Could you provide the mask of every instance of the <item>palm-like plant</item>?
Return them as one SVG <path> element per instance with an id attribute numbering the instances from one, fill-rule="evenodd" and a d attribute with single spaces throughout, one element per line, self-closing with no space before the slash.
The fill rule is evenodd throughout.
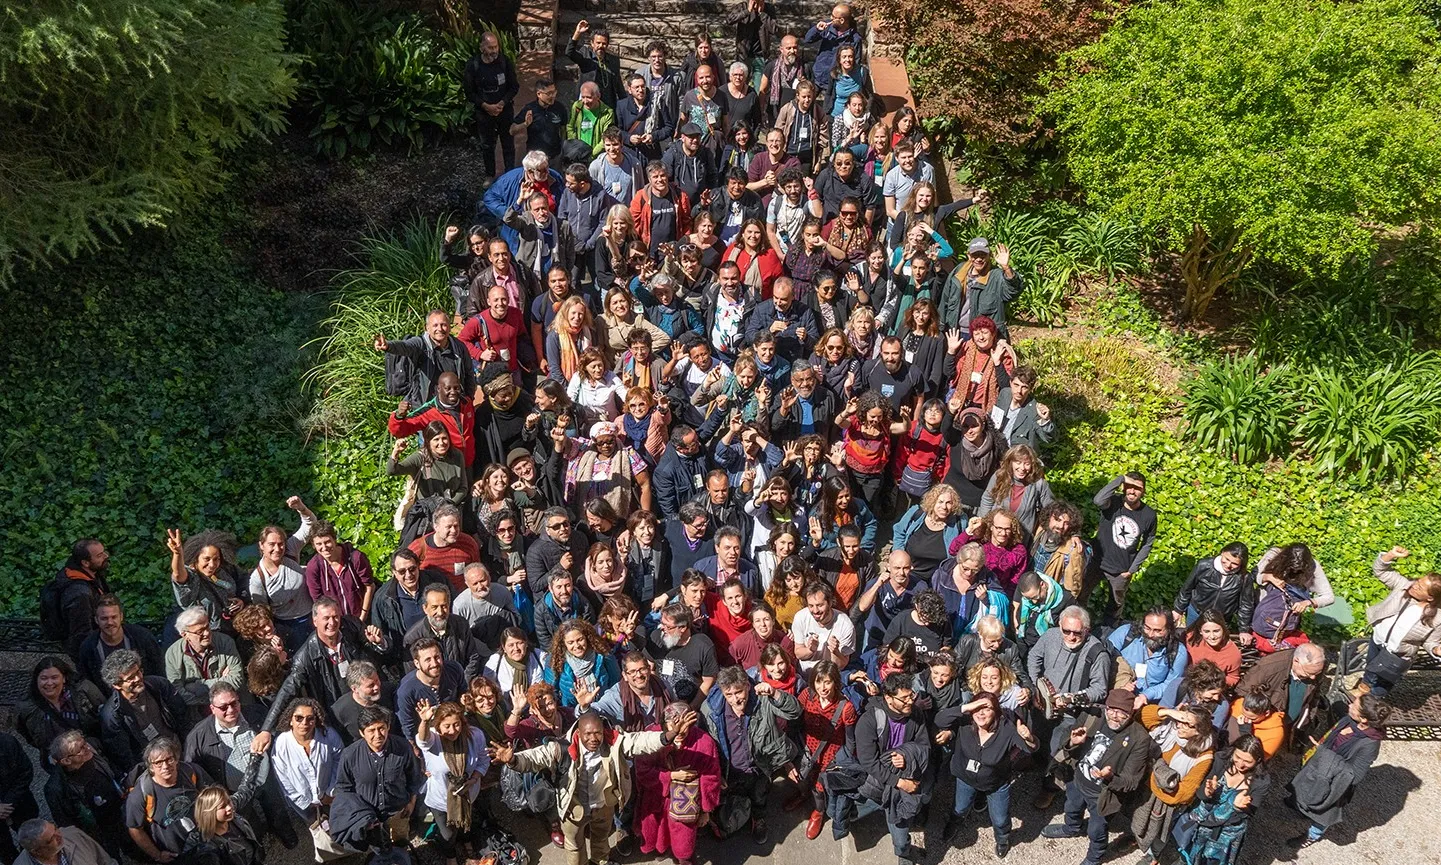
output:
<path id="1" fill-rule="evenodd" d="M 1284 453 L 1288 442 L 1288 427 L 1294 408 L 1289 389 L 1290 373 L 1285 367 L 1266 369 L 1254 353 L 1231 357 L 1205 366 L 1186 388 L 1185 433 L 1198 444 L 1223 454 L 1238 462 L 1252 462 Z"/>

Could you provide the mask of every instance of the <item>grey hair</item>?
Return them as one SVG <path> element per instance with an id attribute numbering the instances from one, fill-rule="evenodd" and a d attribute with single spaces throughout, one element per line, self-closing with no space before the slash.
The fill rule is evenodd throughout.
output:
<path id="1" fill-rule="evenodd" d="M 1091 615 L 1087 609 L 1079 605 L 1074 604 L 1065 608 L 1061 613 L 1057 621 L 1061 621 L 1069 619 L 1080 622 L 1088 631 L 1091 627 Z"/>
<path id="2" fill-rule="evenodd" d="M 675 280 L 668 275 L 663 273 L 657 273 L 651 278 L 650 282 L 652 287 L 663 285 L 675 285 Z"/>
<path id="3" fill-rule="evenodd" d="M 522 160 L 522 165 L 525 170 L 537 170 L 548 169 L 549 165 L 549 158 L 543 151 L 537 150 L 532 150 L 526 154 Z"/>
<path id="4" fill-rule="evenodd" d="M 20 846 L 29 853 L 33 854 L 41 839 L 49 826 L 53 825 L 49 821 L 42 818 L 34 818 L 24 822 L 20 827 L 17 834 Z"/>
<path id="5" fill-rule="evenodd" d="M 152 757 L 162 753 L 175 757 L 177 761 L 180 759 L 181 753 L 179 742 L 171 736 L 160 736 L 147 743 L 142 752 L 142 762 L 148 767 Z"/>
<path id="6" fill-rule="evenodd" d="M 956 555 L 956 561 L 959 562 L 978 560 L 984 562 L 985 556 L 982 545 L 973 541 L 963 545 Z"/>
<path id="7" fill-rule="evenodd" d="M 600 92 L 598 86 L 594 81 L 582 83 L 579 89 L 581 93 L 590 92 L 598 96 Z"/>
<path id="8" fill-rule="evenodd" d="M 734 61 L 728 68 L 728 73 L 733 74 L 738 71 L 749 73 L 749 67 L 745 63 L 738 61 Z"/>
<path id="9" fill-rule="evenodd" d="M 1325 652 L 1320 646 L 1314 643 L 1304 643 L 1296 647 L 1296 650 L 1292 660 L 1304 663 L 1312 663 L 1319 662 L 1324 663 L 1325 659 Z"/>
<path id="10" fill-rule="evenodd" d="M 323 595 L 313 601 L 312 608 L 312 616 L 316 615 L 323 609 L 332 608 L 339 611 L 341 609 L 338 601 L 328 596 Z"/>
<path id="11" fill-rule="evenodd" d="M 71 752 L 77 745 L 86 741 L 84 731 L 77 729 L 71 729 L 59 734 L 51 743 L 49 749 L 49 755 L 52 761 L 56 763 L 69 756 Z"/>
<path id="12" fill-rule="evenodd" d="M 178 632 L 183 632 L 203 622 L 209 624 L 209 614 L 203 606 L 195 605 L 186 608 L 179 613 L 175 622 L 175 627 Z"/>
<path id="13" fill-rule="evenodd" d="M 357 661 L 350 664 L 346 677 L 346 685 L 352 689 L 368 681 L 372 678 L 379 675 L 379 671 L 373 663 L 368 661 Z"/>
<path id="14" fill-rule="evenodd" d="M 474 572 L 484 572 L 489 578 L 491 575 L 489 569 L 484 563 L 477 562 L 466 565 L 463 572 L 463 576 L 468 576 Z"/>
<path id="15" fill-rule="evenodd" d="M 142 659 L 136 651 L 128 649 L 121 649 L 112 653 L 104 662 L 101 669 L 101 678 L 108 685 L 114 689 L 127 672 L 142 665 Z"/>
<path id="16" fill-rule="evenodd" d="M 461 513 L 459 508 L 453 504 L 447 503 L 437 507 L 433 513 L 432 518 L 432 525 L 443 519 L 448 519 L 452 518 L 458 520 L 461 518 Z"/>

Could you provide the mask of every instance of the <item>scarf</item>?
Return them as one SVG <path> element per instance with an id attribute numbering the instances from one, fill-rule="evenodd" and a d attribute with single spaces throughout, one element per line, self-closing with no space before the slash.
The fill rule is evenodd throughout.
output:
<path id="1" fill-rule="evenodd" d="M 1046 590 L 1046 594 L 1040 602 L 1035 602 L 1023 595 L 1021 597 L 1016 627 L 1018 638 L 1025 638 L 1033 627 L 1037 637 L 1051 628 L 1050 615 L 1059 606 L 1064 594 L 1054 580 L 1049 577 L 1043 579 Z"/>
<path id="2" fill-rule="evenodd" d="M 565 660 L 577 682 L 585 677 L 593 675 L 597 659 L 593 653 L 585 658 L 576 658 L 575 656 L 567 654 Z"/>
<path id="3" fill-rule="evenodd" d="M 644 449 L 654 414 L 649 412 L 644 419 L 638 421 L 627 411 L 621 416 L 624 433 L 633 448 L 644 454 Z"/>
<path id="4" fill-rule="evenodd" d="M 999 438 L 991 431 L 989 421 L 980 409 L 972 407 L 963 410 L 957 421 L 958 422 L 968 414 L 973 414 L 979 417 L 987 431 L 979 443 L 973 444 L 962 436 L 959 449 L 952 451 L 952 460 L 958 464 L 964 477 L 973 482 L 984 482 L 995 472 Z"/>
<path id="5" fill-rule="evenodd" d="M 489 715 L 481 715 L 475 712 L 468 713 L 468 720 L 485 735 L 487 742 L 499 743 L 508 741 L 509 737 L 504 734 L 504 719 L 502 711 L 498 708 Z"/>
<path id="6" fill-rule="evenodd" d="M 781 58 L 777 58 L 770 67 L 770 84 L 768 102 L 773 109 L 777 109 L 781 103 L 781 97 L 783 88 L 788 85 L 793 90 L 801 73 L 802 65 L 799 61 L 799 51 L 797 55 L 798 60 L 794 63 L 787 63 Z"/>
<path id="7" fill-rule="evenodd" d="M 996 363 L 992 350 L 982 354 L 974 339 L 968 341 L 957 363 L 955 387 L 966 394 L 966 405 L 983 408 L 987 410 L 995 404 L 999 389 L 995 371 Z M 977 381 L 972 379 L 973 374 L 979 374 L 981 380 Z"/>
<path id="8" fill-rule="evenodd" d="M 443 757 L 447 770 L 446 799 L 446 821 L 448 825 L 465 831 L 470 828 L 472 813 L 472 800 L 467 794 L 467 788 L 477 773 L 468 772 L 468 764 L 470 737 L 467 731 L 451 743 L 441 739 Z"/>
<path id="9" fill-rule="evenodd" d="M 932 682 L 931 677 L 928 672 L 922 679 L 925 689 L 932 698 L 933 707 L 938 710 L 949 708 L 959 705 L 961 701 L 962 691 L 961 687 L 962 679 L 960 675 L 953 676 L 949 683 L 943 687 L 937 688 Z"/>
<path id="10" fill-rule="evenodd" d="M 577 344 L 584 341 L 576 338 L 579 334 L 571 334 L 564 327 L 560 327 L 555 330 L 558 336 L 561 359 L 562 373 L 567 383 L 578 371 L 578 359 L 580 351 Z"/>
<path id="11" fill-rule="evenodd" d="M 869 336 L 865 338 L 858 337 L 852 330 L 846 329 L 846 337 L 855 356 L 864 359 L 871 357 L 876 338 L 877 331 L 873 330 Z"/>
<path id="12" fill-rule="evenodd" d="M 759 666 L 758 671 L 761 682 L 769 685 L 776 690 L 794 695 L 797 681 L 797 667 L 788 664 L 788 673 L 783 679 L 774 679 L 763 664 Z"/>
<path id="13" fill-rule="evenodd" d="M 622 357 L 622 372 L 623 376 L 628 374 L 631 378 L 630 388 L 640 387 L 652 388 L 651 373 L 651 363 L 637 363 L 633 353 L 628 349 Z"/>
<path id="14" fill-rule="evenodd" d="M 523 687 L 527 688 L 531 685 L 529 670 L 529 664 L 530 656 L 528 655 L 518 662 L 514 661 L 506 655 L 502 654 L 503 659 L 512 672 L 513 678 L 513 682 L 519 684 Z"/>
<path id="15" fill-rule="evenodd" d="M 1084 548 L 1074 536 L 1064 541 L 1053 541 L 1049 530 L 1041 531 L 1038 541 L 1038 548 L 1048 554 L 1043 572 L 1073 594 L 1080 595 L 1085 567 Z M 1074 553 L 1063 550 L 1063 548 L 1079 547 Z"/>
<path id="16" fill-rule="evenodd" d="M 652 698 L 652 708 L 647 712 L 641 698 L 623 678 L 619 685 L 619 697 L 623 711 L 621 727 L 627 732 L 643 731 L 652 725 L 663 723 L 663 714 L 665 701 L 661 695 L 664 693 L 661 681 L 653 675 L 649 679 Z"/>

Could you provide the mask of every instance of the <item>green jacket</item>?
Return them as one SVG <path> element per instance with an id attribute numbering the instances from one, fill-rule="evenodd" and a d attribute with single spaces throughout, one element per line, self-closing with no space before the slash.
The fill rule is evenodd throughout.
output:
<path id="1" fill-rule="evenodd" d="M 598 155 L 603 149 L 602 135 L 609 129 L 617 125 L 614 110 L 603 103 L 598 106 L 598 110 L 594 113 L 594 120 L 593 124 L 585 119 L 586 111 L 581 100 L 577 99 L 572 105 L 570 116 L 565 129 L 566 138 L 580 140 L 591 146 L 591 155 Z"/>
<path id="2" fill-rule="evenodd" d="M 797 758 L 796 744 L 781 730 L 780 719 L 795 720 L 801 716 L 801 706 L 793 694 L 774 690 L 769 697 L 759 697 L 752 692 L 746 713 L 750 720 L 748 735 L 752 760 L 757 770 L 772 775 Z M 725 765 L 729 767 L 730 749 L 723 725 L 723 714 L 728 708 L 720 687 L 712 688 L 702 709 L 702 718 L 707 730 L 716 741 Z"/>

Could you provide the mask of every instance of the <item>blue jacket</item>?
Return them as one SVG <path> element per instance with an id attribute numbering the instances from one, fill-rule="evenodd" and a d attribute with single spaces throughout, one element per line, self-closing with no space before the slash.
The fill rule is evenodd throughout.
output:
<path id="1" fill-rule="evenodd" d="M 555 687 L 562 706 L 577 706 L 575 695 L 576 682 L 574 672 L 568 663 L 563 663 L 558 679 L 550 663 L 544 667 L 544 680 Z M 597 695 L 603 694 L 620 681 L 620 673 L 618 665 L 613 656 L 597 654 L 594 674 L 598 687 Z"/>
<path id="2" fill-rule="evenodd" d="M 957 635 L 974 632 L 975 622 L 984 615 L 994 615 L 1009 629 L 1011 603 L 1003 591 L 996 587 L 993 575 L 987 570 L 983 570 L 980 575 L 987 588 L 984 601 L 976 595 L 974 589 L 963 594 L 956 589 L 952 576 L 956 563 L 954 558 L 948 558 L 938 566 L 932 578 L 932 586 L 941 596 L 952 619 L 952 632 Z"/>
<path id="3" fill-rule="evenodd" d="M 520 238 L 516 231 L 503 223 L 503 218 L 506 210 L 516 205 L 524 177 L 524 167 L 518 167 L 501 175 L 484 195 L 482 201 L 483 207 L 500 227 L 499 234 L 507 243 L 512 252 L 519 248 Z M 564 188 L 564 177 L 552 167 L 549 171 L 550 181 L 547 187 L 559 206 Z"/>
<path id="4" fill-rule="evenodd" d="M 732 488 L 739 490 L 744 472 L 746 459 L 739 437 L 733 444 L 726 444 L 723 439 L 718 439 L 715 444 L 714 457 L 718 467 L 727 470 Z M 768 442 L 762 452 L 760 460 L 768 476 L 774 475 L 784 458 L 783 450 Z"/>
<path id="5" fill-rule="evenodd" d="M 923 524 L 926 515 L 918 503 L 908 509 L 899 519 L 894 526 L 892 542 L 893 549 L 901 550 L 905 548 L 912 534 Z M 961 527 L 959 519 L 953 518 L 945 527 L 943 534 L 946 549 L 950 549 L 951 543 L 960 535 Z"/>
<path id="6" fill-rule="evenodd" d="M 1184 644 L 1178 641 L 1168 661 L 1168 649 L 1164 648 L 1158 652 L 1149 652 L 1143 637 L 1138 634 L 1127 646 L 1126 641 L 1131 632 L 1133 626 L 1128 623 L 1115 629 L 1108 638 L 1111 645 L 1132 667 L 1136 674 L 1135 691 L 1144 695 L 1149 703 L 1160 704 L 1169 685 L 1182 677 L 1188 662 L 1188 653 Z"/>

